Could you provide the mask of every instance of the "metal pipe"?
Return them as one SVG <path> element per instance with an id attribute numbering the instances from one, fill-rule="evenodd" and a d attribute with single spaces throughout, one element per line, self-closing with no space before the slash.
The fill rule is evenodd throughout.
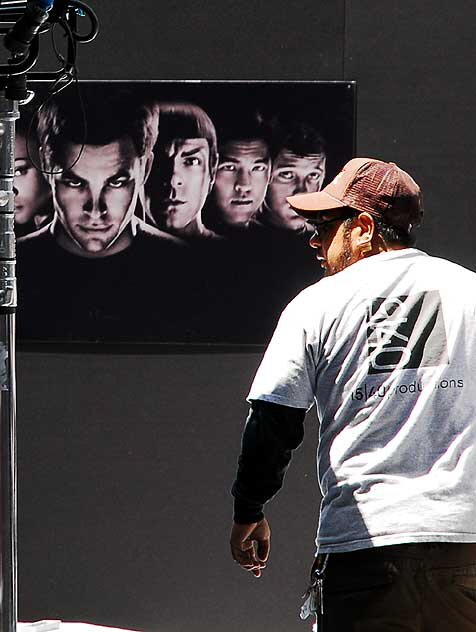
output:
<path id="1" fill-rule="evenodd" d="M 0 544 L 0 632 L 16 632 L 17 622 L 17 473 L 16 446 L 16 385 L 15 362 L 15 314 L 17 303 L 17 293 L 15 271 L 14 198 L 13 184 L 14 172 L 15 122 L 19 115 L 18 102 L 6 99 L 4 91 L 0 91 L 0 442 L 0 523 L 1 527 Z"/>

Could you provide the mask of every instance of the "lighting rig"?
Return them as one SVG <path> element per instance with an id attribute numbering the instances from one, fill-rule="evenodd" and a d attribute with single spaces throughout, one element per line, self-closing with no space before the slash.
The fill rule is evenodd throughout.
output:
<path id="1" fill-rule="evenodd" d="M 78 44 L 91 42 L 98 34 L 98 20 L 93 10 L 80 0 L 0 0 L 0 33 L 6 53 L 7 63 L 0 65 L 0 632 L 15 632 L 17 623 L 17 507 L 16 444 L 15 318 L 17 295 L 15 268 L 14 200 L 13 184 L 15 159 L 15 121 L 19 117 L 21 106 L 32 100 L 34 94 L 28 87 L 28 79 L 51 80 L 50 95 L 57 93 L 77 78 L 76 56 Z M 31 72 L 40 57 L 40 41 L 45 33 L 53 31 L 61 27 L 67 39 L 67 49 L 64 55 L 58 52 L 53 39 L 53 46 L 61 67 L 51 72 Z M 82 35 L 78 29 L 86 18 L 90 29 Z"/>

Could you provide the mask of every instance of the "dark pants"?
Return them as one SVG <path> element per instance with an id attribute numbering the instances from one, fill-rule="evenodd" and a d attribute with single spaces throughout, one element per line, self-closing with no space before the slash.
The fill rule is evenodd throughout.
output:
<path id="1" fill-rule="evenodd" d="M 324 584 L 324 616 L 318 632 L 476 632 L 476 544 L 450 543 L 419 543 L 381 547 L 346 553 L 330 554 L 326 570 Z"/>

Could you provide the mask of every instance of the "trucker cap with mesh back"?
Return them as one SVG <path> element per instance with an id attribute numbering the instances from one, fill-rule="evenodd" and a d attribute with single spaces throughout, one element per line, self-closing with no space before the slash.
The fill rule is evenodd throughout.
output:
<path id="1" fill-rule="evenodd" d="M 423 212 L 422 196 L 420 188 L 410 175 L 394 164 L 370 158 L 354 158 L 347 163 L 336 177 L 320 192 L 300 194 L 286 198 L 291 207 L 300 215 L 311 221 L 319 218 L 320 213 L 347 207 L 382 218 L 387 224 L 409 232 L 421 223 Z"/>

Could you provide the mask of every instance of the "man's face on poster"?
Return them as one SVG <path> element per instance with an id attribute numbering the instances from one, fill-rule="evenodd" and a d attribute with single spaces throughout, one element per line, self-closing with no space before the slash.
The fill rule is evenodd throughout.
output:
<path id="1" fill-rule="evenodd" d="M 37 143 L 33 140 L 29 143 L 28 152 L 25 135 L 17 133 L 15 140 L 15 168 L 14 181 L 15 203 L 15 222 L 19 224 L 24 224 L 30 221 L 37 214 L 48 199 L 51 193 L 50 187 L 40 171 L 32 163 L 30 155 L 39 166 L 40 161 Z"/>
<path id="2" fill-rule="evenodd" d="M 197 217 L 203 206 L 211 187 L 212 177 L 210 171 L 210 151 L 208 140 L 204 138 L 175 139 L 161 146 L 159 134 L 159 140 L 156 148 L 158 169 L 153 172 L 149 181 L 151 187 L 150 200 L 150 209 L 153 217 L 158 227 L 164 229 L 179 229 L 184 228 Z"/>
<path id="3" fill-rule="evenodd" d="M 270 176 L 271 163 L 267 144 L 261 139 L 246 141 L 231 141 L 220 147 L 219 163 L 214 188 L 212 193 L 214 203 L 220 214 L 220 218 L 223 223 L 234 226 L 246 226 L 256 213 L 264 200 Z"/>
<path id="4" fill-rule="evenodd" d="M 276 157 L 273 163 L 271 179 L 266 196 L 266 204 L 272 216 L 270 221 L 275 225 L 292 230 L 300 230 L 307 226 L 305 220 L 296 213 L 289 205 L 286 200 L 287 197 L 301 193 L 307 193 L 319 191 L 322 187 L 325 175 L 325 167 L 326 159 L 324 154 L 297 155 L 284 148 Z"/>
<path id="5" fill-rule="evenodd" d="M 147 162 L 145 157 L 139 158 L 132 141 L 128 136 L 102 146 L 86 145 L 78 162 L 73 164 L 79 154 L 81 147 L 75 144 L 66 144 L 60 163 L 53 166 L 53 170 L 64 169 L 62 173 L 52 176 L 52 183 L 55 212 L 69 237 L 82 249 L 91 255 L 102 255 L 117 239 L 129 224 L 136 206 L 138 193 L 146 178 Z"/>

